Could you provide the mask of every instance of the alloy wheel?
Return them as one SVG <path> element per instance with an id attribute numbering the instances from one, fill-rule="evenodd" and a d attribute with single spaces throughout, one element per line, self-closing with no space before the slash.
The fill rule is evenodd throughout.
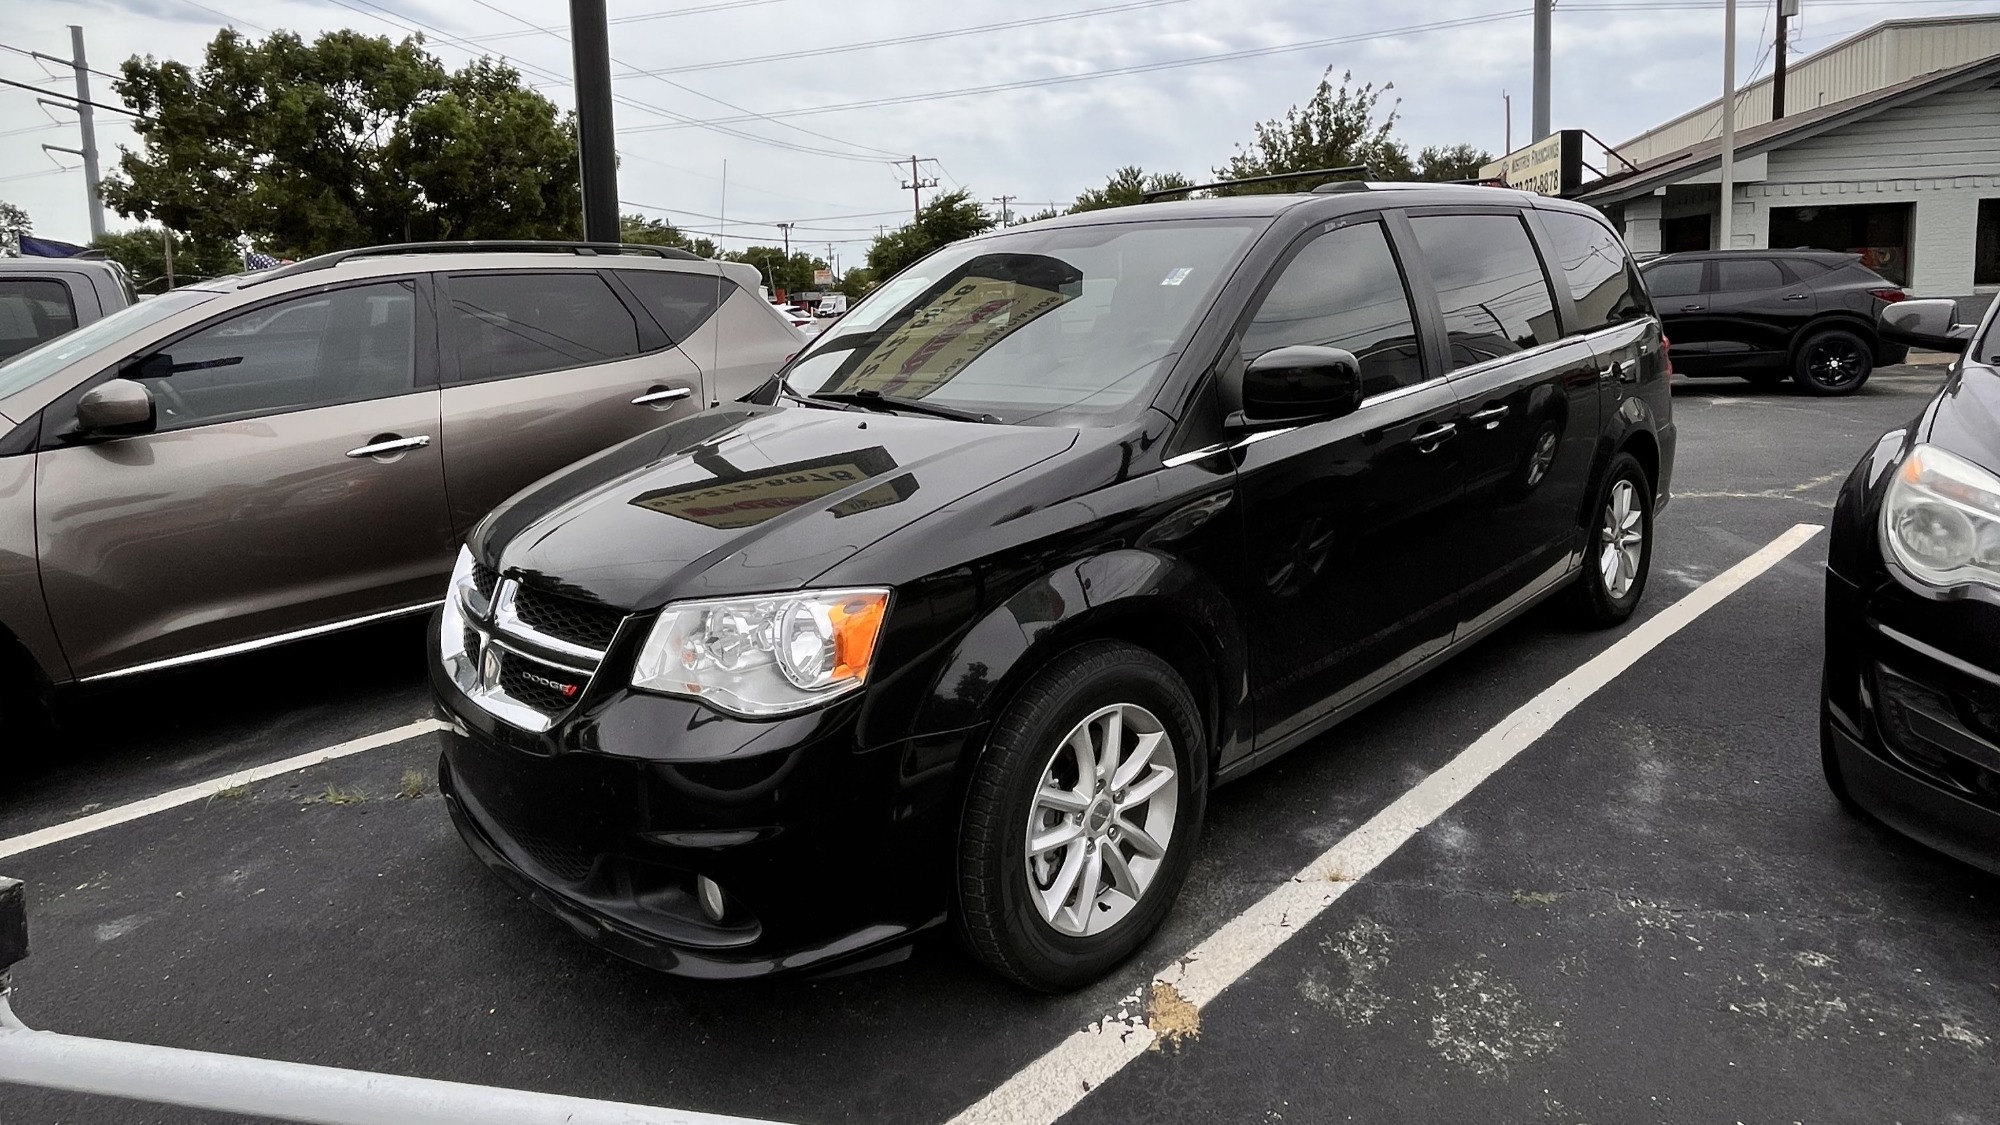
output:
<path id="1" fill-rule="evenodd" d="M 1026 834 L 1025 864 L 1031 899 L 1041 917 L 1059 933 L 1072 937 L 1087 937 L 1107 931 L 1129 915 L 1159 873 L 1172 840 L 1179 799 L 1174 750 L 1167 728 L 1152 712 L 1133 704 L 1119 703 L 1098 709 L 1075 725 L 1053 751 L 1042 772 L 1031 805 Z"/>
<path id="2" fill-rule="evenodd" d="M 1643 514 L 1637 488 L 1630 479 L 1620 479 L 1613 484 L 1605 509 L 1600 531 L 1601 552 L 1599 562 L 1600 575 L 1606 591 L 1614 600 L 1625 598 L 1639 575 L 1644 543 Z"/>
<path id="3" fill-rule="evenodd" d="M 1836 338 L 1814 342 L 1808 349 L 1804 358 L 1806 371 L 1813 382 L 1823 387 L 1832 388 L 1844 386 L 1860 377 L 1865 357 L 1851 341 Z"/>

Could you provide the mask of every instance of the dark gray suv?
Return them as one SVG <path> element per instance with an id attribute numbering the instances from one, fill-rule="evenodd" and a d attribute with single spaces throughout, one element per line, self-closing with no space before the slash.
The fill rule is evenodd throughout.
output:
<path id="1" fill-rule="evenodd" d="M 32 698 L 53 686 L 143 673 L 432 608 L 442 598 L 456 546 L 481 515 L 518 489 L 591 453 L 755 388 L 805 343 L 735 267 L 670 250 L 575 244 L 452 244 L 351 251 L 181 289 L 140 303 L 0 363 L 0 746 L 20 743 L 12 724 L 39 717 Z"/>

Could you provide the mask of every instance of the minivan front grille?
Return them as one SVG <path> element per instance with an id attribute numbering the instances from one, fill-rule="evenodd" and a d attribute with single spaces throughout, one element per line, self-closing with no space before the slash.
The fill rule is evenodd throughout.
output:
<path id="1" fill-rule="evenodd" d="M 625 615 L 624 611 L 592 604 L 519 585 L 515 591 L 513 611 L 522 623 L 538 632 L 565 642 L 601 652 L 608 648 Z"/>
<path id="2" fill-rule="evenodd" d="M 495 590 L 499 577 L 498 572 L 476 561 L 472 565 L 471 572 L 473 585 L 482 600 L 490 602 Z"/>

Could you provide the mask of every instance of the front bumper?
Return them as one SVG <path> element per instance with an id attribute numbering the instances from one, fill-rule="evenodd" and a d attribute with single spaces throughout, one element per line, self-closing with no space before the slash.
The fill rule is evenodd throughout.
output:
<path id="1" fill-rule="evenodd" d="M 1868 590 L 1829 570 L 1827 577 L 1827 663 L 1822 708 L 1829 746 L 1851 800 L 1887 825 L 1932 848 L 1989 871 L 2000 873 L 2000 671 L 1991 666 L 2000 650 L 2000 606 L 1978 601 L 1935 602 L 1915 595 L 1885 574 Z"/>
<path id="2" fill-rule="evenodd" d="M 622 690 L 596 695 L 547 733 L 532 734 L 507 725 L 464 697 L 434 659 L 431 684 L 442 722 L 440 784 L 459 832 L 474 853 L 524 896 L 609 952 L 664 972 L 713 980 L 848 967 L 890 952 L 945 920 L 956 824 L 955 768 L 970 731 L 859 750 L 853 733 L 863 699 L 846 700 L 822 711 L 773 722 L 734 721 L 689 701 Z M 695 895 L 696 876 L 708 876 L 723 888 L 730 906 L 719 923 L 704 914 Z"/>

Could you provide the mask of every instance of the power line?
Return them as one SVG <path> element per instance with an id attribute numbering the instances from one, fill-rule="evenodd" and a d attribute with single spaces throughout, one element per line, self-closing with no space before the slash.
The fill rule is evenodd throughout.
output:
<path id="1" fill-rule="evenodd" d="M 1298 52 L 1334 46 L 1392 38 L 1429 31 L 1457 29 L 1519 18 L 1530 14 L 1531 9 L 1517 9 L 1474 16 L 1230 52 L 972 87 L 812 106 L 764 114 L 763 118 L 797 117 L 1059 85 L 1102 78 L 1147 73 Z M 622 133 L 648 132 L 688 127 L 679 122 L 621 128 Z M 743 118 L 714 118 L 703 124 L 735 124 Z"/>
<path id="2" fill-rule="evenodd" d="M 651 76 L 712 70 L 841 54 L 883 47 L 928 42 L 1113 14 L 1185 3 L 1190 0 L 1135 0 L 1128 3 L 946 30 L 772 54 L 664 67 L 642 72 Z"/>
<path id="3" fill-rule="evenodd" d="M 736 111 L 763 119 L 763 115 L 747 108 L 670 80 L 658 74 L 645 71 L 612 55 L 610 61 L 627 68 L 630 73 L 621 77 L 640 75 L 653 78 L 673 88 Z M 894 152 L 816 132 L 786 122 L 774 121 L 772 123 L 820 140 L 874 153 L 880 156 L 894 156 Z M 542 26 L 485 0 L 472 0 L 478 5 L 522 24 L 533 31 L 553 37 L 567 44 L 568 37 L 550 28 Z"/>
<path id="4" fill-rule="evenodd" d="M 240 24 L 267 35 L 271 34 L 270 29 L 239 19 L 217 9 L 198 3 L 193 0 L 180 0 L 186 5 L 224 19 L 226 25 Z"/>
<path id="5" fill-rule="evenodd" d="M 0 42 L 0 49 L 41 60 L 56 63 L 73 69 L 73 61 L 35 51 L 21 48 Z M 88 73 L 113 80 L 121 80 L 122 76 L 93 68 L 84 67 Z"/>
<path id="6" fill-rule="evenodd" d="M 89 101 L 56 91 L 0 77 L 0 85 L 15 87 L 45 96 L 59 99 L 71 103 L 122 114 L 135 118 L 143 119 L 145 115 L 125 108 L 98 102 L 93 100 Z"/>
<path id="7" fill-rule="evenodd" d="M 785 0 L 731 0 L 724 2 L 645 13 L 639 13 L 608 19 L 607 24 L 617 25 L 774 4 Z M 526 37 L 536 32 L 514 31 L 484 34 L 472 37 L 474 41 L 489 42 Z"/>

